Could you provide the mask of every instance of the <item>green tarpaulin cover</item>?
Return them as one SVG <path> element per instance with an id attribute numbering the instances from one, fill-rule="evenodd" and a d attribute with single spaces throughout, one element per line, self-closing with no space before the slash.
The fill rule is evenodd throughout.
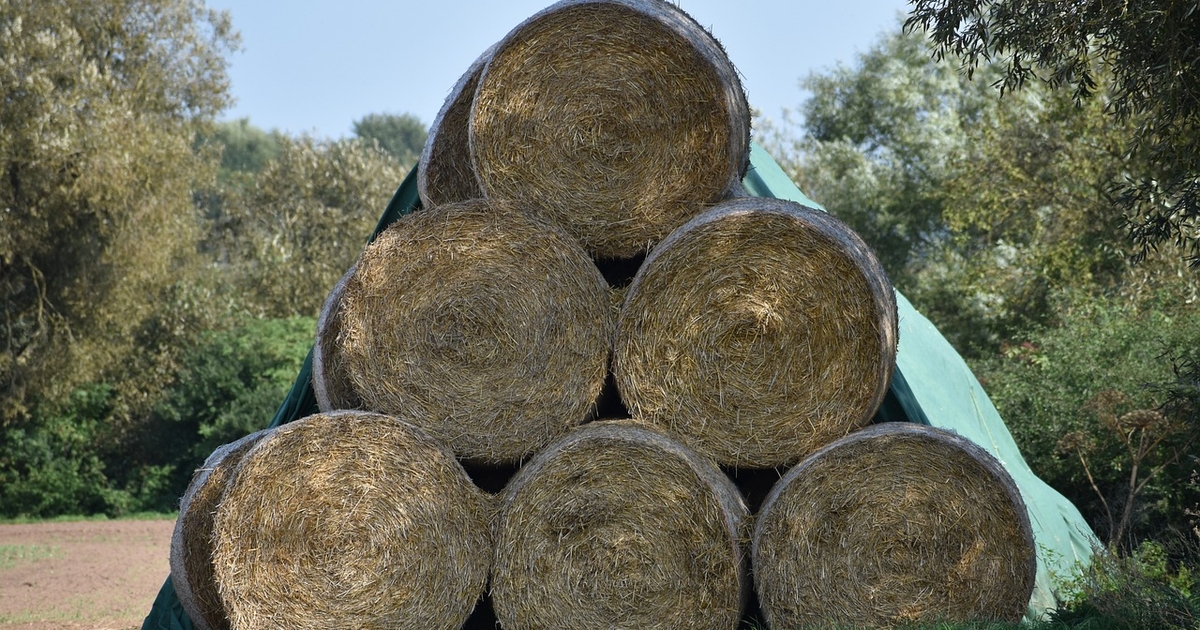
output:
<path id="1" fill-rule="evenodd" d="M 1036 619 L 1055 606 L 1055 578 L 1068 576 L 1078 564 L 1089 560 L 1096 538 L 1074 505 L 1037 477 L 1029 468 L 999 414 L 968 366 L 936 328 L 897 292 L 899 339 L 896 369 L 891 387 L 875 421 L 907 421 L 954 431 L 980 445 L 1000 460 L 1013 478 L 1026 503 L 1038 551 L 1037 577 L 1027 616 Z M 787 199 L 813 208 L 824 209 L 803 194 L 765 150 L 754 144 L 751 151 L 751 166 L 743 184 L 751 195 Z M 311 384 L 311 351 L 289 394 L 269 426 L 277 426 L 317 412 L 315 396 Z M 192 630 L 192 625 L 180 603 L 168 577 L 143 625 L 143 630 Z M 400 216 L 419 207 L 415 168 L 400 186 L 380 219 L 375 235 Z"/>

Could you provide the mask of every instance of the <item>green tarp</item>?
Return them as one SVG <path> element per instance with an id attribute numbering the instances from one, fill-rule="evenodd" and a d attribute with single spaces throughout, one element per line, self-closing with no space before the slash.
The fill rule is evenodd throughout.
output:
<path id="1" fill-rule="evenodd" d="M 997 457 L 1011 474 L 1027 505 L 1038 551 L 1038 568 L 1035 589 L 1027 612 L 1030 618 L 1040 617 L 1055 604 L 1054 592 L 1055 577 L 1069 576 L 1078 563 L 1089 560 L 1095 537 L 1075 506 L 1031 472 L 1001 417 L 964 361 L 940 333 L 898 292 L 899 339 L 897 363 L 892 385 L 875 421 L 907 421 L 951 430 L 971 440 Z M 750 170 L 742 183 L 751 195 L 788 199 L 813 208 L 824 209 L 803 194 L 762 147 L 752 145 Z M 277 426 L 317 412 L 311 381 L 311 351 L 289 394 L 269 426 Z M 143 625 L 143 630 L 192 630 L 192 624 L 183 610 L 168 577 Z M 379 221 L 375 235 L 400 216 L 419 207 L 414 169 L 400 186 Z"/>

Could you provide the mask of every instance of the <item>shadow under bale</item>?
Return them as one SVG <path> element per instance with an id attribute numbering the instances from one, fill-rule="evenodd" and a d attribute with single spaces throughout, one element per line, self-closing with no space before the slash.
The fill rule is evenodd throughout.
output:
<path id="1" fill-rule="evenodd" d="M 473 485 L 450 451 L 418 428 L 385 415 L 361 412 L 313 415 L 275 429 L 244 456 L 219 505 L 214 522 L 213 557 L 217 587 L 233 628 L 241 630 L 290 628 L 457 629 L 467 619 L 484 590 L 492 551 L 489 521 L 493 506 L 488 496 Z"/>
<path id="2" fill-rule="evenodd" d="M 587 424 L 544 450 L 519 471 L 500 498 L 491 597 L 498 621 L 507 630 L 542 628 L 575 629 L 654 628 L 731 629 L 737 627 L 749 589 L 743 548 L 748 512 L 735 487 L 716 467 L 677 442 L 633 421 L 609 421 Z"/>
<path id="3" fill-rule="evenodd" d="M 1012 479 L 997 460 L 975 444 L 947 431 L 908 423 L 874 425 L 827 446 L 790 470 L 771 492 L 757 518 L 751 549 L 756 592 L 768 626 L 778 630 L 793 628 L 890 628 L 912 623 L 998 621 L 1015 623 L 1023 617 L 1034 587 L 1036 560 L 1031 526 L 1024 504 Z"/>

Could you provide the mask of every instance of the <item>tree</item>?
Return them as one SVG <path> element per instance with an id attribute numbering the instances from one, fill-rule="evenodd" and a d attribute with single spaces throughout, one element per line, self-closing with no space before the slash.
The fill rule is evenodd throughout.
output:
<path id="1" fill-rule="evenodd" d="M 986 79 L 1001 76 L 998 67 L 980 65 L 973 80 L 928 56 L 928 42 L 922 33 L 897 31 L 886 35 L 853 65 L 810 76 L 805 82 L 814 95 L 804 105 L 804 137 L 788 142 L 782 134 L 767 137 L 769 149 L 784 149 L 784 166 L 809 194 L 858 231 L 877 253 L 894 284 L 925 313 L 967 358 L 990 356 L 1008 337 L 1032 327 L 1056 322 L 1061 296 L 1110 292 L 1151 293 L 1166 283 L 1178 284 L 1179 256 L 1153 255 L 1136 271 L 1127 262 L 1133 252 L 1111 212 L 1111 188 L 1126 173 L 1143 171 L 1143 161 L 1129 158 L 1128 125 L 1114 125 L 1097 101 L 1077 106 L 1069 96 L 1040 84 L 1000 99 Z"/>
<path id="2" fill-rule="evenodd" d="M 281 134 L 275 131 L 269 132 L 251 125 L 247 117 L 231 121 L 218 123 L 210 137 L 203 138 L 202 142 L 215 144 L 219 147 L 221 154 L 221 168 L 223 173 L 238 172 L 249 172 L 253 173 L 261 171 L 269 161 L 278 155 Z"/>
<path id="3" fill-rule="evenodd" d="M 369 141 L 374 141 L 386 152 L 400 162 L 406 169 L 412 167 L 417 161 L 422 151 L 428 135 L 427 129 L 416 116 L 408 113 L 400 114 L 372 113 L 353 123 L 353 130 L 356 137 Z"/>
<path id="4" fill-rule="evenodd" d="M 813 94 L 802 106 L 803 136 L 790 142 L 776 138 L 767 147 L 794 159 L 784 161 L 785 170 L 814 198 L 860 233 L 873 248 L 895 283 L 902 287 L 910 284 L 910 263 L 946 238 L 940 189 L 966 139 L 966 129 L 980 119 L 983 111 L 993 100 L 985 89 L 928 60 L 925 37 L 897 31 L 886 34 L 851 66 L 839 65 L 829 72 L 812 74 L 801 83 Z"/>
<path id="5" fill-rule="evenodd" d="M 928 31 L 938 60 L 953 55 L 969 77 L 981 64 L 998 60 L 1003 73 L 996 84 L 1004 91 L 1012 91 L 1036 80 L 1069 90 L 1078 102 L 1100 96 L 1108 114 L 1118 125 L 1129 125 L 1129 154 L 1145 161 L 1147 170 L 1129 174 L 1113 189 L 1140 257 L 1171 240 L 1188 254 L 1194 264 L 1200 264 L 1200 149 L 1200 43 L 1200 12 L 1192 0 L 1148 0 L 1141 2 L 1042 2 L 1038 0 L 915 0 L 906 27 Z"/>
<path id="6" fill-rule="evenodd" d="M 201 303 L 185 279 L 195 264 L 196 224 L 192 185 L 213 175 L 213 162 L 192 147 L 196 132 L 228 103 L 225 56 L 237 40 L 227 15 L 210 11 L 194 0 L 0 0 L 0 209 L 0 305 L 3 340 L 0 350 L 0 424 L 24 423 L 37 401 L 61 400 L 83 383 L 122 379 L 114 405 L 117 417 L 131 417 L 170 374 L 180 339 L 191 333 Z"/>
<path id="7" fill-rule="evenodd" d="M 405 169 L 383 152 L 357 141 L 318 141 L 308 137 L 296 138 L 279 137 L 279 154 L 254 176 L 252 183 L 220 190 L 219 215 L 214 218 L 206 246 L 217 258 L 225 272 L 229 300 L 237 309 L 262 317 L 284 318 L 299 315 L 315 317 L 332 287 L 356 260 L 384 208 L 402 180 Z"/>

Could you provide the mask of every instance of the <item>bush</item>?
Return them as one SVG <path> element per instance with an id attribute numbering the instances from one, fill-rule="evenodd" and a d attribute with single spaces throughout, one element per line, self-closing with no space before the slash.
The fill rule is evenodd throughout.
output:
<path id="1" fill-rule="evenodd" d="M 184 491 L 193 471 L 217 447 L 267 426 L 288 393 L 313 342 L 316 324 L 313 318 L 295 317 L 284 319 L 247 319 L 227 330 L 206 332 L 188 354 L 178 378 L 155 411 L 154 429 L 149 433 L 144 451 L 164 454 L 153 464 L 172 467 L 166 494 L 141 509 L 171 509 L 163 501 L 174 502 Z"/>
<path id="2" fill-rule="evenodd" d="M 45 517 L 63 514 L 107 514 L 114 516 L 124 512 L 130 502 L 127 494 L 111 488 L 95 446 L 101 425 L 110 411 L 114 393 L 109 385 L 95 384 L 75 390 L 64 403 L 56 408 L 46 405 L 38 408 L 29 424 L 19 428 L 7 427 L 0 442 L 0 515 L 7 517 Z"/>
<path id="3" fill-rule="evenodd" d="M 973 367 L 1036 473 L 1075 503 L 1096 530 L 1114 545 L 1189 530 L 1185 509 L 1195 504 L 1197 489 L 1187 483 L 1197 461 L 1188 455 L 1200 432 L 1194 406 L 1165 404 L 1170 396 L 1164 385 L 1177 382 L 1172 359 L 1189 354 L 1200 337 L 1200 313 L 1187 305 L 1153 304 L 1140 308 L 1113 300 L 1088 298 L 1061 308 L 1063 325 L 1035 331 L 1007 345 L 1000 355 Z"/>
<path id="4" fill-rule="evenodd" d="M 1065 627 L 1138 629 L 1193 630 L 1200 627 L 1200 585 L 1197 581 L 1196 568 L 1185 564 L 1171 565 L 1165 548 L 1160 543 L 1146 542 L 1128 556 L 1098 551 L 1089 567 L 1073 581 L 1068 584 L 1059 608 L 1051 617 L 1051 621 Z"/>
<path id="5" fill-rule="evenodd" d="M 121 434 L 112 418 L 118 393 L 108 384 L 91 384 L 73 391 L 64 402 L 38 405 L 29 423 L 0 429 L 0 516 L 41 518 L 62 515 L 119 515 L 141 511 L 165 512 L 174 510 L 196 467 L 218 446 L 268 425 L 290 388 L 312 343 L 316 322 L 311 318 L 300 317 L 277 320 L 248 319 L 227 330 L 206 332 L 188 353 L 179 374 L 150 418 L 134 436 Z"/>

